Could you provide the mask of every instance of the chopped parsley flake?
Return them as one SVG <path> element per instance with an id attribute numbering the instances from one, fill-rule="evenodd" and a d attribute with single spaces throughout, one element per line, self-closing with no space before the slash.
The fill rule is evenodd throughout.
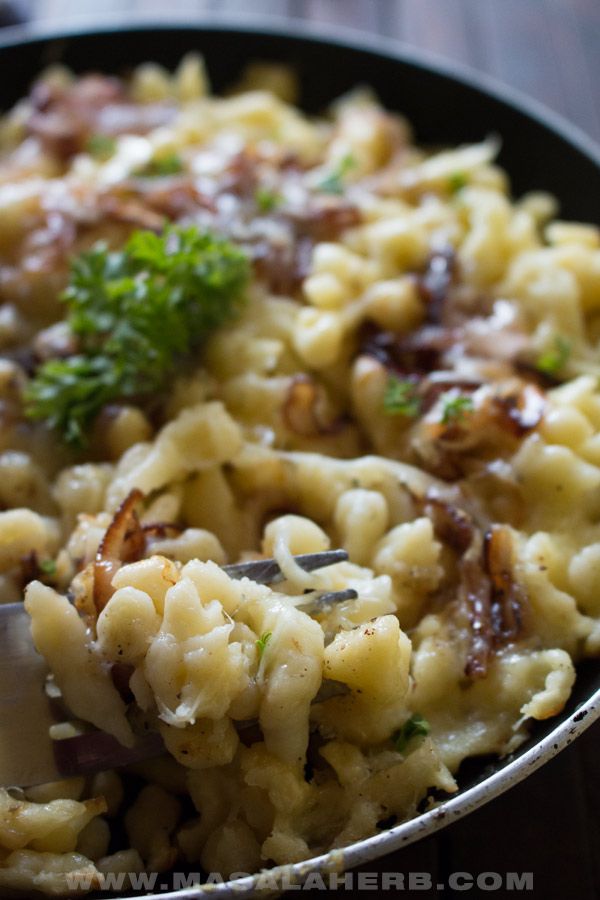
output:
<path id="1" fill-rule="evenodd" d="M 87 143 L 86 148 L 87 152 L 92 156 L 101 161 L 107 160 L 115 153 L 116 147 L 116 139 L 110 136 L 101 134 L 95 134 L 90 137 Z"/>
<path id="2" fill-rule="evenodd" d="M 428 735 L 430 731 L 430 725 L 419 713 L 414 713 L 393 736 L 395 748 L 399 753 L 405 754 L 409 744 L 413 743 L 416 738 L 422 738 Z"/>
<path id="3" fill-rule="evenodd" d="M 456 193 L 464 188 L 469 183 L 465 173 L 461 171 L 456 171 L 449 176 L 448 183 L 448 188 L 452 193 Z"/>
<path id="4" fill-rule="evenodd" d="M 170 154 L 170 155 L 155 159 L 150 161 L 142 168 L 138 170 L 135 174 L 141 177 L 164 177 L 181 173 L 184 169 L 182 159 L 176 154 Z"/>
<path id="5" fill-rule="evenodd" d="M 472 412 L 474 407 L 472 398 L 467 395 L 453 391 L 449 391 L 441 396 L 442 410 L 441 422 L 446 425 L 456 423 L 462 420 L 467 414 Z"/>
<path id="6" fill-rule="evenodd" d="M 272 636 L 272 632 L 264 632 L 260 638 L 256 640 L 256 644 L 258 652 L 259 659 L 261 659 L 265 651 L 267 645 L 269 641 Z"/>
<path id="7" fill-rule="evenodd" d="M 402 380 L 392 375 L 389 378 L 385 391 L 383 401 L 384 412 L 389 415 L 400 415 L 413 418 L 419 415 L 421 407 L 421 403 L 420 399 L 416 393 L 416 387 L 415 383 L 409 380 Z"/>
<path id="8" fill-rule="evenodd" d="M 344 188 L 344 179 L 348 172 L 355 168 L 357 164 L 355 157 L 351 154 L 345 154 L 339 161 L 335 167 L 317 186 L 320 191 L 324 193 L 339 195 L 343 194 Z"/>
<path id="9" fill-rule="evenodd" d="M 536 363 L 536 368 L 541 372 L 548 375 L 555 375 L 561 372 L 569 359 L 571 352 L 571 344 L 564 336 L 556 335 L 553 346 L 540 355 Z"/>
<path id="10" fill-rule="evenodd" d="M 52 559 L 42 560 L 39 564 L 39 568 L 41 572 L 49 576 L 55 576 L 57 569 L 56 562 Z"/>
<path id="11" fill-rule="evenodd" d="M 255 193 L 255 201 L 259 210 L 264 213 L 270 212 L 280 205 L 282 199 L 280 194 L 265 187 L 259 187 Z"/>

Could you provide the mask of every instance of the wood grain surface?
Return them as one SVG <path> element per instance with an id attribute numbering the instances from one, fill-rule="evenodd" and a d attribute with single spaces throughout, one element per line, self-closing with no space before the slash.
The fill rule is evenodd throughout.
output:
<path id="1" fill-rule="evenodd" d="M 396 38 L 414 46 L 484 71 L 538 99 L 559 112 L 600 141 L 600 0 L 169 0 L 168 10 L 177 15 L 193 16 L 208 11 L 236 15 L 268 15 L 335 24 Z M 22 16 L 55 24 L 71 23 L 92 17 L 100 21 L 118 13 L 164 15 L 167 7 L 164 0 L 11 0 Z"/>
<path id="2" fill-rule="evenodd" d="M 169 0 L 168 7 L 175 15 L 195 16 L 204 12 L 224 12 L 233 16 L 270 15 L 340 25 L 397 39 L 487 73 L 545 103 L 600 142 L 600 0 Z M 600 722 L 555 760 L 502 797 L 431 838 L 361 868 L 366 872 L 431 872 L 433 884 L 446 883 L 450 872 L 534 872 L 534 890 L 522 895 L 547 900 L 596 900 L 600 895 Z M 165 0 L 15 0 L 11 8 L 4 0 L 4 13 L 10 18 L 41 20 L 53 25 L 71 25 L 87 20 L 105 21 L 116 13 L 165 15 Z M 475 889 L 461 893 L 445 890 L 401 892 L 404 897 L 480 897 L 488 895 Z M 501 889 L 489 893 L 496 898 L 517 896 Z"/>

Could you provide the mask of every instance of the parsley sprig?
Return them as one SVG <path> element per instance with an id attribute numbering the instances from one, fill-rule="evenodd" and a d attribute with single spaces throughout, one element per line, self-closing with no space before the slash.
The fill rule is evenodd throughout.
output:
<path id="1" fill-rule="evenodd" d="M 44 420 L 70 443 L 77 446 L 85 445 L 87 429 L 105 404 L 118 399 L 143 397 L 163 390 L 177 363 L 198 346 L 209 333 L 237 313 L 250 272 L 246 254 L 227 241 L 193 227 L 170 226 L 161 236 L 149 231 L 135 231 L 122 251 L 111 252 L 101 243 L 72 262 L 70 282 L 62 297 L 69 310 L 67 321 L 80 346 L 75 356 L 47 361 L 37 371 L 26 392 L 26 414 L 34 420 Z"/>
<path id="2" fill-rule="evenodd" d="M 400 415 L 413 418 L 419 415 L 421 408 L 421 401 L 416 392 L 416 386 L 414 382 L 409 380 L 402 380 L 391 374 L 388 380 L 383 399 L 383 406 L 384 412 L 388 415 Z"/>
<path id="3" fill-rule="evenodd" d="M 400 753 L 405 754 L 410 745 L 414 743 L 416 738 L 422 738 L 428 735 L 430 731 L 430 726 L 427 720 L 423 718 L 420 714 L 416 713 L 411 716 L 393 736 L 394 745 L 396 750 Z"/>

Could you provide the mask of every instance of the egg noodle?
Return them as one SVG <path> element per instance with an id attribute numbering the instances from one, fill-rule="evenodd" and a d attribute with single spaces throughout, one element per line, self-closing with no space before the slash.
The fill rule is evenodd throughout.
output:
<path id="1" fill-rule="evenodd" d="M 559 714 L 572 691 L 576 662 L 600 651 L 600 365 L 600 237 L 596 227 L 556 220 L 555 201 L 543 193 L 512 200 L 506 174 L 494 164 L 498 141 L 433 152 L 415 147 L 406 121 L 382 108 L 368 89 L 357 89 L 338 100 L 321 119 L 298 109 L 294 76 L 284 67 L 255 64 L 231 94 L 211 96 L 201 59 L 190 55 L 172 75 L 153 63 L 139 67 L 128 80 L 49 69 L 0 125 L 0 410 L 0 590 L 4 603 L 25 597 L 35 644 L 46 659 L 67 711 L 55 739 L 96 726 L 129 747 L 141 730 L 159 731 L 168 753 L 157 760 L 33 788 L 0 790 L 0 892 L 68 894 L 73 875 L 87 875 L 92 890 L 106 873 L 202 869 L 227 875 L 303 860 L 389 828 L 457 789 L 457 768 L 468 756 L 509 753 L 527 738 L 530 723 Z M 70 263 L 98 244 L 121 252 L 133 233 L 162 234 L 166 221 L 240 249 L 251 271 L 238 308 L 146 391 L 114 378 L 115 342 L 107 344 L 99 390 L 112 378 L 112 395 L 89 390 L 70 445 L 55 419 L 31 405 L 42 372 L 55 380 L 44 411 L 69 389 L 84 390 L 73 370 L 98 360 L 98 337 L 82 337 L 65 318 Z M 272 587 L 230 579 L 220 565 L 263 556 L 275 556 L 287 580 Z M 148 274 L 119 275 L 108 289 L 106 248 L 103 274 L 79 303 L 87 316 L 97 299 L 148 288 Z M 293 555 L 345 547 L 350 560 L 308 575 Z M 320 593 L 351 589 L 356 598 L 320 603 Z M 117 314 L 101 339 L 107 343 L 120 322 Z"/>

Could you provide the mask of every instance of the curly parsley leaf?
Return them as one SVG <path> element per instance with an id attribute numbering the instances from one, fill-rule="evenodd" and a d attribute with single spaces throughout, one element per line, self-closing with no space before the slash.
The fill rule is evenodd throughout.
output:
<path id="1" fill-rule="evenodd" d="M 571 354 L 572 347 L 570 341 L 560 335 L 556 335 L 553 346 L 540 355 L 536 362 L 536 368 L 541 372 L 547 375 L 553 376 L 559 374 L 564 368 Z"/>
<path id="2" fill-rule="evenodd" d="M 67 322 L 79 345 L 77 354 L 65 359 L 51 359 L 39 367 L 26 392 L 26 413 L 31 419 L 43 420 L 60 432 L 68 443 L 83 446 L 88 428 L 103 406 L 117 399 L 139 398 L 160 392 L 180 361 L 203 341 L 210 332 L 237 314 L 249 276 L 249 262 L 245 254 L 231 243 L 192 226 L 186 228 L 170 226 L 161 236 L 149 231 L 135 231 L 122 251 L 112 253 L 102 244 L 73 260 L 70 282 L 62 298 L 69 308 Z"/>
<path id="3" fill-rule="evenodd" d="M 260 638 L 256 640 L 256 645 L 257 647 L 259 660 L 261 659 L 266 649 L 268 643 L 272 636 L 272 632 L 264 632 Z"/>
<path id="4" fill-rule="evenodd" d="M 104 356 L 89 357 L 79 355 L 64 359 L 49 360 L 40 367 L 26 390 L 26 415 L 33 420 L 45 420 L 50 427 L 60 432 L 66 442 L 75 446 L 85 445 L 87 428 L 102 406 L 119 395 L 117 363 Z"/>
<path id="5" fill-rule="evenodd" d="M 393 736 L 394 745 L 396 750 L 400 753 L 404 754 L 411 743 L 417 738 L 422 738 L 428 735 L 430 731 L 430 724 L 419 713 L 414 713 Z"/>
<path id="6" fill-rule="evenodd" d="M 421 408 L 421 401 L 416 392 L 416 387 L 415 383 L 409 380 L 402 380 L 392 375 L 388 380 L 383 399 L 383 406 L 384 412 L 388 415 L 400 415 L 413 418 L 419 415 Z"/>
<path id="7" fill-rule="evenodd" d="M 440 396 L 442 409 L 441 420 L 442 424 L 455 424 L 463 420 L 467 414 L 472 412 L 474 408 L 473 400 L 470 396 L 453 391 L 449 391 Z"/>

